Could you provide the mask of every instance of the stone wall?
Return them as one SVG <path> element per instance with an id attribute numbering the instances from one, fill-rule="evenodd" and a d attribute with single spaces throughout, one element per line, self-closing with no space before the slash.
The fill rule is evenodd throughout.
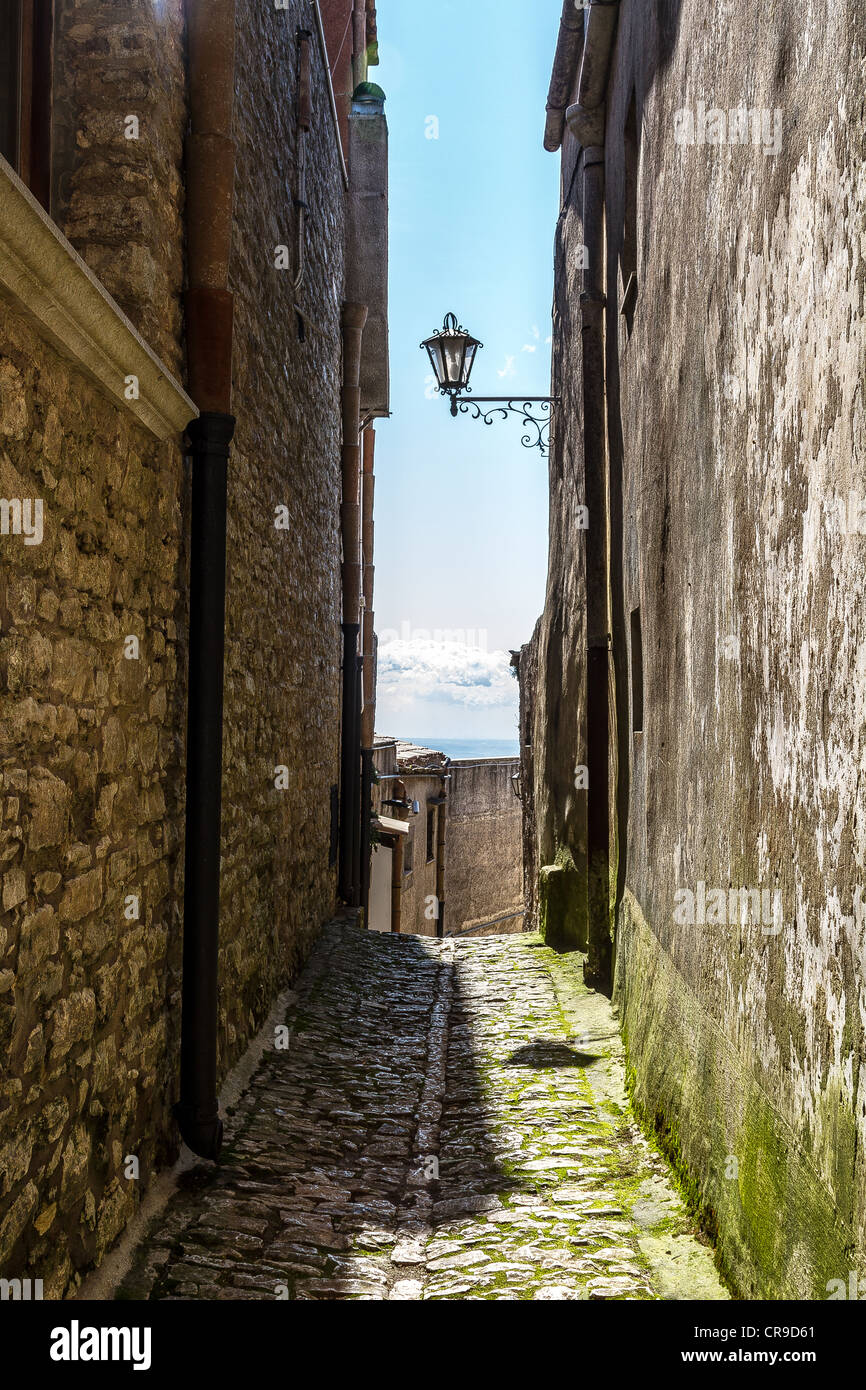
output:
<path id="1" fill-rule="evenodd" d="M 321 51 L 313 38 L 313 116 L 308 141 L 306 273 L 300 292 L 292 292 L 293 271 L 275 269 L 275 246 L 294 246 L 297 128 L 295 109 L 299 25 L 315 31 L 311 4 L 298 0 L 285 11 L 253 6 L 238 11 L 235 123 L 236 162 L 235 217 L 230 285 L 235 296 L 234 407 L 237 422 L 229 480 L 221 957 L 221 1060 L 230 1067 L 278 991 L 303 962 L 320 924 L 335 908 L 335 872 L 330 866 L 330 787 L 339 782 L 340 584 L 341 309 L 344 279 L 345 189 Z M 289 789 L 276 791 L 274 773 L 278 765 L 289 768 Z"/>
<path id="2" fill-rule="evenodd" d="M 524 876 L 528 927 L 542 931 L 551 945 L 585 948 L 587 937 L 587 885 L 576 885 L 569 865 L 587 861 L 587 796 L 576 784 L 576 768 L 588 764 L 586 717 L 587 584 L 586 530 L 580 524 L 587 497 L 583 440 L 584 424 L 580 298 L 582 230 L 579 193 L 575 180 L 575 150 L 563 149 L 562 210 L 554 238 L 555 276 L 553 314 L 553 392 L 562 396 L 562 406 L 553 413 L 549 463 L 549 557 L 546 602 L 530 642 L 521 651 L 518 669 L 521 692 L 521 764 L 524 806 Z M 549 910 L 544 872 L 557 866 L 570 891 L 555 898 L 553 914 Z"/>
<path id="3" fill-rule="evenodd" d="M 0 1270 L 44 1279 L 46 1297 L 59 1297 L 76 1271 L 98 1261 L 130 1216 L 155 1169 L 173 1156 L 180 999 L 184 738 L 185 484 L 179 440 L 160 444 L 4 304 L 0 345 L 0 495 L 43 499 L 45 536 L 40 546 L 3 536 L 2 607 L 5 726 L 1 757 L 4 792 L 2 912 L 0 919 L 0 1047 L 9 1049 L 0 1104 Z M 183 262 L 181 163 L 186 116 L 182 5 L 118 7 L 94 2 L 56 5 L 52 216 L 150 344 L 176 374 L 182 370 L 181 301 Z M 138 139 L 126 139 L 128 114 L 138 117 Z M 136 1158 L 139 1177 L 127 1176 L 129 1155 Z"/>
<path id="4" fill-rule="evenodd" d="M 183 207 L 183 144 L 187 117 L 184 0 L 119 4 L 98 0 L 55 0 L 55 24 L 51 216 L 154 350 L 179 378 L 183 370 L 181 293 L 184 273 Z"/>
<path id="5" fill-rule="evenodd" d="M 0 496 L 43 500 L 43 543 L 30 546 L 13 534 L 0 538 L 0 675 L 4 714 L 0 764 L 3 798 L 0 955 L 0 1272 L 44 1279 L 46 1297 L 60 1297 L 73 1270 L 97 1260 L 123 1226 L 155 1167 L 170 1158 L 178 1035 L 184 704 L 179 641 L 183 620 L 182 463 L 176 444 L 160 444 L 42 341 L 24 320 L 4 305 L 0 320 Z M 128 1154 L 139 1159 L 141 1184 L 123 1176 Z M 138 640 L 138 657 L 128 657 L 130 636 Z"/>
<path id="6" fill-rule="evenodd" d="M 519 765 L 517 760 L 490 760 L 477 762 L 457 760 L 450 764 L 451 781 L 448 785 L 445 873 L 446 935 L 481 929 L 489 922 L 493 932 L 508 932 L 522 929 L 523 892 L 521 807 L 510 780 Z"/>
<path id="7" fill-rule="evenodd" d="M 695 0 L 662 0 L 647 9 L 622 6 L 608 95 L 606 146 L 606 509 L 589 524 L 609 527 L 612 684 L 609 762 L 611 901 L 617 913 L 617 986 L 637 1104 L 678 1163 L 737 1289 L 750 1298 L 826 1298 L 828 1281 L 866 1268 L 864 884 L 863 693 L 863 413 L 866 190 L 861 159 L 866 18 L 860 4 L 780 0 L 768 12 L 727 3 L 710 11 Z M 561 604 L 585 545 L 553 465 L 551 582 L 541 631 L 529 658 L 536 819 L 529 831 L 544 863 L 557 840 L 569 841 L 569 798 L 552 766 L 572 761 L 587 653 L 574 607 Z M 760 139 L 688 144 L 673 138 L 684 108 L 697 118 L 708 107 L 767 115 Z M 580 213 L 579 187 L 570 180 L 577 144 L 565 137 L 561 238 Z M 639 613 L 643 655 L 643 721 L 635 721 L 630 681 L 637 674 L 634 613 Z M 715 920 L 686 921 L 689 899 L 715 890 Z M 582 362 L 579 329 L 561 323 L 562 352 L 579 372 Z M 581 413 L 569 405 L 565 426 L 572 459 L 581 457 Z M 575 296 L 564 247 L 559 244 L 557 304 Z M 633 315 L 619 312 L 633 255 L 638 286 Z M 768 894 L 769 912 L 743 908 L 740 888 Z M 564 611 L 570 623 L 561 641 L 550 641 Z"/>
<path id="8" fill-rule="evenodd" d="M 0 864 L 0 1049 L 12 1049 L 0 1083 L 0 1273 L 44 1279 L 46 1297 L 58 1297 L 103 1255 L 178 1142 L 169 1107 L 177 1098 L 182 932 L 188 481 L 178 438 L 161 444 L 4 305 L 0 317 L 0 494 L 45 499 L 43 544 L 3 535 L 0 577 L 3 835 Z M 329 863 L 331 787 L 338 782 L 340 569 L 340 309 L 344 285 L 345 185 L 327 78 L 312 5 L 299 1 L 288 9 L 238 6 L 236 113 L 237 174 L 231 286 L 235 296 L 234 399 L 237 427 L 229 474 L 219 1065 L 223 1077 L 263 1020 L 273 997 L 294 976 L 335 903 L 335 872 Z M 185 116 L 182 7 L 172 0 L 161 6 L 58 5 L 58 163 L 53 211 L 81 253 L 170 368 L 182 372 L 183 192 L 179 177 Z M 297 27 L 313 31 L 313 114 L 308 143 L 307 277 L 295 296 L 291 272 L 275 268 L 275 247 L 293 244 L 296 144 Z M 140 141 L 124 140 L 123 116 L 138 112 Z M 275 787 L 279 767 L 288 769 L 287 790 Z M 125 638 L 138 638 L 138 655 L 129 658 Z M 130 1154 L 138 1161 L 138 1177 L 126 1177 Z"/>

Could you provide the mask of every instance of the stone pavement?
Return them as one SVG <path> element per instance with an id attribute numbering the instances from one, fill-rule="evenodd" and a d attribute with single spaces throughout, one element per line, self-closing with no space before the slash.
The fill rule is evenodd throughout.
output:
<path id="1" fill-rule="evenodd" d="M 646 1142 L 628 1112 L 618 1035 L 608 1001 L 583 987 L 579 955 L 559 957 L 530 935 L 453 940 L 385 936 L 334 923 L 324 931 L 288 1007 L 289 1048 L 269 1050 L 233 1118 L 221 1165 L 202 1164 L 190 1172 L 138 1253 L 116 1296 L 128 1299 L 485 1299 L 727 1299 L 708 1249 L 700 1243 L 667 1177 L 667 1167 Z"/>

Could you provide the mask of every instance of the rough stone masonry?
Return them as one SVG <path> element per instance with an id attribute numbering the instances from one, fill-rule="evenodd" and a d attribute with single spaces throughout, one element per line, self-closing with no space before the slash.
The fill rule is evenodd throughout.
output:
<path id="1" fill-rule="evenodd" d="M 174 1157 L 180 1015 L 189 493 L 179 431 L 160 441 L 5 300 L 0 305 L 0 497 L 43 501 L 43 540 L 38 546 L 11 532 L 0 537 L 0 689 L 4 708 L 0 766 L 0 1273 L 43 1278 L 45 1298 L 63 1297 L 114 1243 L 155 1174 Z M 318 926 L 335 911 L 335 874 L 329 862 L 332 787 L 338 780 L 340 505 L 340 307 L 344 289 L 345 174 L 324 46 L 307 0 L 237 7 L 234 232 L 230 276 L 234 302 L 234 409 L 237 425 L 229 479 L 219 1054 L 220 1075 L 229 1070 L 305 958 Z M 184 139 L 187 123 L 185 5 L 135 6 L 84 0 L 58 6 L 54 48 L 54 169 L 50 216 L 171 373 L 184 373 Z M 304 284 L 275 268 L 274 246 L 294 243 L 299 27 L 312 33 L 307 232 Z M 289 792 L 275 790 L 276 765 L 293 769 Z M 128 138 L 130 113 L 138 120 L 138 138 Z M 0 198 L 14 175 L 3 166 Z M 277 507 L 289 524 L 275 530 Z"/>

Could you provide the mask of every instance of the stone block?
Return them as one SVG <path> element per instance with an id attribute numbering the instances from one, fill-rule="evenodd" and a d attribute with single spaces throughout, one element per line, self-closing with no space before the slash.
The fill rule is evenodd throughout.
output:
<path id="1" fill-rule="evenodd" d="M 91 1036 L 96 1019 L 96 1004 L 94 990 L 87 988 L 66 998 L 60 999 L 55 1007 L 53 1015 L 52 1048 L 52 1060 L 55 1061 L 66 1054 L 73 1045 Z"/>
<path id="2" fill-rule="evenodd" d="M 66 833 L 69 813 L 70 793 L 65 783 L 44 768 L 36 768 L 30 775 L 27 788 L 30 811 L 30 823 L 27 835 L 27 849 L 33 851 L 61 843 Z"/>
<path id="3" fill-rule="evenodd" d="M 103 873 L 100 867 L 67 882 L 60 902 L 59 915 L 63 922 L 72 922 L 80 920 L 99 908 L 103 899 Z"/>

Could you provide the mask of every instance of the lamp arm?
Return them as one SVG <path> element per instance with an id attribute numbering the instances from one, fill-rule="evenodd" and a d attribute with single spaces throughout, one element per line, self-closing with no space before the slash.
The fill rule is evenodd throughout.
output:
<path id="1" fill-rule="evenodd" d="M 468 404 L 481 403 L 506 403 L 511 404 L 517 400 L 523 401 L 526 405 L 539 404 L 558 404 L 561 398 L 557 396 L 534 397 L 514 396 L 480 397 L 472 395 L 471 401 L 464 402 Z M 468 386 L 462 389 L 469 390 Z"/>
<path id="2" fill-rule="evenodd" d="M 520 441 L 526 448 L 538 448 L 543 456 L 547 455 L 549 444 L 551 420 L 551 407 L 560 402 L 560 397 L 523 397 L 519 396 L 479 397 L 473 396 L 463 399 L 458 391 L 442 391 L 451 397 L 451 413 L 454 417 L 459 413 L 470 414 L 470 418 L 480 419 L 487 425 L 491 425 L 495 416 L 507 420 L 509 413 L 520 416 L 524 427 L 533 431 L 524 435 Z M 531 406 L 539 406 L 542 414 L 538 419 L 531 411 Z M 489 406 L 487 410 L 482 411 L 480 405 Z"/>

